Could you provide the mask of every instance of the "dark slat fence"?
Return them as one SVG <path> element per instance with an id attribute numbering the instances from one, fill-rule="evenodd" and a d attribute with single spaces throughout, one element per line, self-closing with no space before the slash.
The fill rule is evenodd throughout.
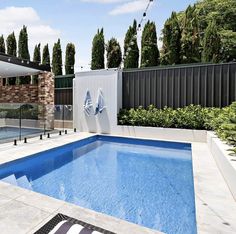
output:
<path id="1" fill-rule="evenodd" d="M 55 79 L 55 105 L 72 105 L 73 103 L 73 78 L 76 76 L 72 75 L 64 75 L 62 76 L 56 76 Z"/>
<path id="2" fill-rule="evenodd" d="M 55 91 L 55 105 L 72 105 L 73 103 L 73 89 L 71 88 L 56 88 Z"/>
<path id="3" fill-rule="evenodd" d="M 186 66 L 159 67 L 146 69 L 126 70 L 123 71 L 123 108 L 136 108 L 140 106 L 147 107 L 152 104 L 159 108 L 162 108 L 166 106 L 176 108 L 192 104 L 199 104 L 205 107 L 223 107 L 229 105 L 236 100 L 236 63 L 229 63 L 227 64 L 203 64 Z"/>

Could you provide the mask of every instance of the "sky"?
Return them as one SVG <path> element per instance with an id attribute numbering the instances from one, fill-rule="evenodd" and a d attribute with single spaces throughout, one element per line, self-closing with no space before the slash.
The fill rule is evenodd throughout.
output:
<path id="1" fill-rule="evenodd" d="M 0 34 L 3 34 L 5 38 L 14 30 L 17 38 L 20 30 L 24 24 L 28 27 L 29 41 L 29 47 L 32 59 L 34 46 L 38 43 L 41 43 L 41 48 L 48 42 L 51 54 L 53 45 L 60 37 L 63 51 L 63 61 L 65 56 L 64 54 L 67 43 L 71 42 L 75 44 L 76 48 L 76 62 L 75 71 L 85 70 L 89 70 L 91 61 L 91 54 L 92 40 L 98 29 L 103 27 L 106 42 L 112 37 L 117 38 L 123 49 L 123 43 L 125 34 L 129 26 L 134 20 L 141 21 L 140 20 L 149 0 L 0 0 Z M 155 22 L 157 27 L 158 39 L 161 35 L 161 31 L 163 27 L 165 20 L 170 17 L 172 11 L 180 11 L 185 9 L 189 4 L 193 4 L 197 0 L 174 0 L 170 1 L 164 0 L 154 0 L 147 13 L 146 20 L 150 20 Z M 138 34 L 138 40 L 140 45 L 141 33 Z M 160 40 L 157 45 L 161 46 Z"/>

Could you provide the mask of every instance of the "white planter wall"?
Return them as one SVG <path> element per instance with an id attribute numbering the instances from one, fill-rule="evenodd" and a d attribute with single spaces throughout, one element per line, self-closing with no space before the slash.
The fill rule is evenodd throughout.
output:
<path id="1" fill-rule="evenodd" d="M 206 142 L 207 131 L 203 130 L 180 129 L 168 128 L 147 127 L 129 126 L 117 126 L 116 129 L 115 134 L 127 136 L 140 137 L 149 138 L 153 138 L 172 141 L 197 142 Z"/>
<path id="2" fill-rule="evenodd" d="M 236 158 L 232 156 L 229 156 L 229 151 L 227 150 L 231 148 L 230 147 L 221 141 L 214 133 L 208 131 L 207 136 L 207 143 L 210 150 L 217 164 L 217 165 L 221 172 L 233 196 L 236 201 Z"/>

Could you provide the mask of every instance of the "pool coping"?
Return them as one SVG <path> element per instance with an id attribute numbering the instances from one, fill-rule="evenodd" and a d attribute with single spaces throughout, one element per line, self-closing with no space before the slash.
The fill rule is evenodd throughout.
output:
<path id="1" fill-rule="evenodd" d="M 18 227 L 23 230 L 17 230 L 17 233 L 32 233 L 38 229 L 49 220 L 58 213 L 62 213 L 103 228 L 118 233 L 129 233 L 136 234 L 143 233 L 152 234 L 160 232 L 153 230 L 122 220 L 84 208 L 44 195 L 8 184 L 0 181 L 0 196 L 3 200 L 0 204 L 0 226 L 1 230 L 8 230 L 6 233 L 11 233 L 11 230 L 6 229 L 10 221 L 16 222 L 20 222 L 22 213 L 21 210 L 33 220 L 22 228 L 19 224 Z M 233 234 L 236 230 L 235 218 L 233 215 L 236 210 L 236 205 L 223 179 L 208 148 L 206 143 L 182 141 L 177 142 L 191 143 L 192 147 L 193 170 L 194 178 L 195 194 L 196 216 L 198 233 L 219 233 L 223 230 Z M 8 162 L 50 149 L 67 144 L 93 136 L 103 134 L 77 133 L 72 133 L 64 136 L 55 136 L 50 139 L 44 139 L 42 142 L 35 138 L 31 139 L 27 145 L 20 143 L 17 147 L 13 147 L 12 144 L 6 144 L 0 145 L 0 164 Z M 172 140 L 159 139 L 155 138 L 122 136 L 111 134 L 114 136 L 143 139 L 170 141 Z M 7 213 L 9 220 L 1 219 L 2 214 Z M 171 141 L 176 143 L 176 140 Z"/>

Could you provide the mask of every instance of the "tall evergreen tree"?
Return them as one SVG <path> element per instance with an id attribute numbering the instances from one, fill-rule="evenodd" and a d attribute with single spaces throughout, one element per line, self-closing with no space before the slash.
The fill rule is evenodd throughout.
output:
<path id="1" fill-rule="evenodd" d="M 18 47 L 18 57 L 22 59 L 30 60 L 30 56 L 28 46 L 28 38 L 27 27 L 24 25 L 20 32 L 19 36 Z M 30 76 L 27 76 L 23 77 L 17 78 L 16 83 L 19 84 L 29 84 L 31 80 L 31 78 Z"/>
<path id="2" fill-rule="evenodd" d="M 6 53 L 5 43 L 3 35 L 0 37 L 0 52 L 2 53 Z"/>
<path id="3" fill-rule="evenodd" d="M 62 75 L 62 53 L 60 39 L 58 39 L 57 43 L 54 44 L 53 51 L 52 65 L 52 67 L 53 65 L 52 70 L 55 75 L 55 76 L 60 75 Z"/>
<path id="4" fill-rule="evenodd" d="M 183 19 L 183 27 L 181 43 L 182 48 L 181 49 L 182 59 L 182 63 L 196 63 L 201 61 L 201 51 L 200 42 L 199 27 L 197 15 L 195 6 L 189 6 L 186 10 Z"/>
<path id="5" fill-rule="evenodd" d="M 50 56 L 48 44 L 46 45 L 45 45 L 43 49 L 42 60 L 42 64 L 46 65 L 50 65 Z"/>
<path id="6" fill-rule="evenodd" d="M 35 46 L 34 50 L 33 61 L 37 63 L 41 63 L 41 57 L 40 46 L 41 48 L 40 42 L 39 44 Z"/>
<path id="7" fill-rule="evenodd" d="M 65 73 L 68 74 L 74 74 L 74 70 L 75 58 L 75 48 L 74 44 L 70 43 L 68 43 L 66 48 L 65 65 Z"/>
<path id="8" fill-rule="evenodd" d="M 92 54 L 91 69 L 93 70 L 100 69 L 104 69 L 105 67 L 104 61 L 105 45 L 103 29 L 103 27 L 100 31 L 98 28 L 98 31 L 96 35 L 94 36 L 92 44 Z"/>
<path id="9" fill-rule="evenodd" d="M 33 61 L 37 63 L 41 63 L 41 57 L 40 46 L 41 48 L 40 42 L 39 44 L 35 46 L 34 51 L 33 57 Z M 38 82 L 38 75 L 35 75 L 31 78 L 33 78 L 32 81 L 33 84 L 37 84 Z"/>
<path id="10" fill-rule="evenodd" d="M 8 36 L 7 39 L 6 43 L 7 45 L 7 54 L 9 55 L 16 56 L 17 52 L 17 45 L 15 36 L 14 32 Z"/>
<path id="11" fill-rule="evenodd" d="M 116 68 L 120 66 L 122 59 L 122 54 L 120 45 L 116 39 L 115 38 L 111 38 L 108 42 L 106 46 L 107 54 L 107 67 L 110 68 Z"/>
<path id="12" fill-rule="evenodd" d="M 203 43 L 203 61 L 206 62 L 211 62 L 216 63 L 220 61 L 221 40 L 219 33 L 218 35 L 218 31 L 215 20 L 214 22 L 213 20 L 208 26 L 205 31 L 205 33 Z"/>
<path id="13" fill-rule="evenodd" d="M 124 61 L 124 68 L 138 68 L 139 64 L 139 50 L 137 42 L 137 24 L 136 20 L 134 20 L 133 25 L 129 27 L 127 32 L 125 36 L 124 45 L 124 54 L 125 58 Z"/>
<path id="14" fill-rule="evenodd" d="M 24 59 L 30 60 L 30 56 L 28 46 L 28 38 L 27 27 L 25 26 L 24 25 L 20 32 L 19 36 L 18 47 L 18 54 L 19 58 Z"/>
<path id="15" fill-rule="evenodd" d="M 160 56 L 159 51 L 157 45 L 157 36 L 155 23 L 153 22 L 148 21 L 145 25 L 144 28 L 142 35 L 141 46 L 141 67 L 148 67 L 155 66 L 159 65 L 160 61 Z"/>
<path id="16" fill-rule="evenodd" d="M 164 28 L 162 32 L 163 33 L 163 37 L 162 60 L 162 64 L 169 65 L 175 64 L 179 64 L 181 61 L 181 31 L 177 17 L 176 13 L 172 11 L 172 14 L 170 18 L 165 22 Z"/>
<path id="17" fill-rule="evenodd" d="M 9 55 L 16 56 L 17 54 L 17 44 L 14 32 L 8 36 L 6 41 L 7 47 L 7 54 Z M 13 77 L 6 79 L 6 85 L 14 85 L 16 82 L 16 77 Z"/>

